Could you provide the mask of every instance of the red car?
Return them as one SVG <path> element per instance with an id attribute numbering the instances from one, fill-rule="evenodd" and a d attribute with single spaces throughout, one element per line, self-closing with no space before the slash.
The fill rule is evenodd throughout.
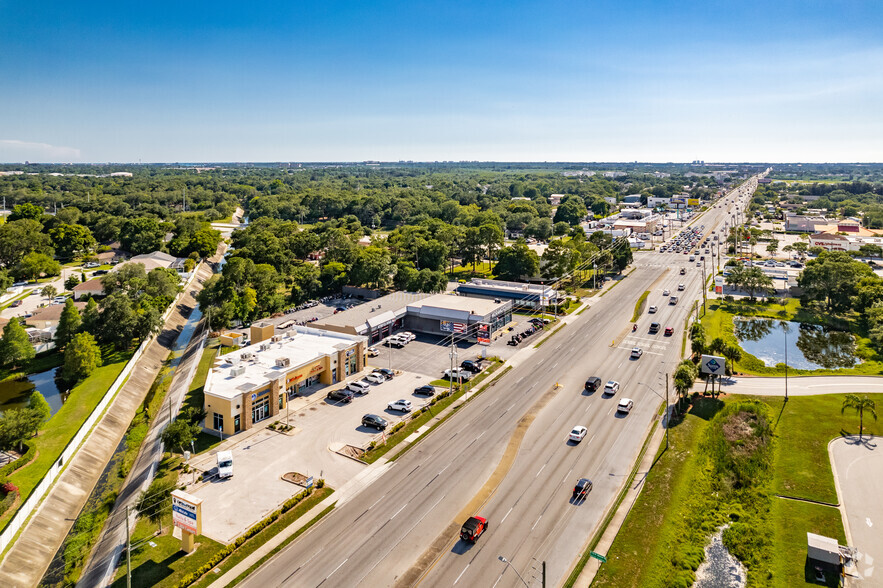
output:
<path id="1" fill-rule="evenodd" d="M 488 524 L 487 520 L 483 517 L 473 516 L 468 519 L 461 528 L 460 535 L 461 540 L 473 543 L 475 543 L 487 528 Z"/>
<path id="2" fill-rule="evenodd" d="M 664 336 L 672 336 L 673 334 L 673 328 L 671 327 L 666 327 L 664 332 Z"/>

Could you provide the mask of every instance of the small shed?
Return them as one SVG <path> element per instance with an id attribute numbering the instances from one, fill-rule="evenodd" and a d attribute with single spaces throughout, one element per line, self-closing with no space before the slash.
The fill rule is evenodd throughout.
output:
<path id="1" fill-rule="evenodd" d="M 838 541 L 835 539 L 807 532 L 808 548 L 807 555 L 809 559 L 828 564 L 839 566 L 841 563 L 841 554 Z"/>

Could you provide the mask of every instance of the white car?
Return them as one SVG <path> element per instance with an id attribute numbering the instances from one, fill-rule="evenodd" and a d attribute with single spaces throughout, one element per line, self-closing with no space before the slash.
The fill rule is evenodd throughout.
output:
<path id="1" fill-rule="evenodd" d="M 394 402 L 388 404 L 388 410 L 392 410 L 404 412 L 411 412 L 412 404 L 409 400 L 401 399 Z"/>
<path id="2" fill-rule="evenodd" d="M 622 398 L 618 404 L 617 408 L 617 412 L 630 413 L 631 409 L 633 408 L 634 404 L 633 400 L 626 398 Z"/>
<path id="3" fill-rule="evenodd" d="M 468 370 L 461 368 L 455 368 L 452 373 L 452 370 L 448 369 L 444 371 L 444 378 L 449 379 L 467 381 L 471 378 L 474 374 Z"/>
<path id="4" fill-rule="evenodd" d="M 669 296 L 670 294 L 670 290 L 666 289 L 663 292 L 663 296 Z"/>
<path id="5" fill-rule="evenodd" d="M 643 353 L 642 349 L 638 347 L 634 347 L 631 351 L 630 357 L 633 359 L 637 359 L 641 357 Z"/>
<path id="6" fill-rule="evenodd" d="M 572 442 L 578 443 L 583 440 L 587 433 L 587 428 L 584 426 L 575 426 L 569 435 L 569 441 L 574 441 Z"/>
<path id="7" fill-rule="evenodd" d="M 365 380 L 375 384 L 380 384 L 386 381 L 386 378 L 382 374 L 378 373 L 371 373 L 365 376 Z"/>
<path id="8" fill-rule="evenodd" d="M 619 390 L 620 386 L 619 382 L 611 380 L 606 383 L 604 390 L 604 395 L 612 395 L 616 394 Z"/>
<path id="9" fill-rule="evenodd" d="M 653 305 L 651 305 L 648 310 L 648 313 L 656 313 L 658 309 L 657 306 Z"/>
<path id="10" fill-rule="evenodd" d="M 406 331 L 398 334 L 399 338 L 401 339 L 405 339 L 410 342 L 411 341 L 412 341 L 417 338 L 416 337 L 412 332 Z"/>
<path id="11" fill-rule="evenodd" d="M 357 381 L 351 382 L 347 384 L 346 388 L 351 391 L 358 394 L 367 394 L 370 390 L 370 384 L 363 380 L 361 381 Z"/>
<path id="12" fill-rule="evenodd" d="M 379 354 L 379 350 L 378 350 L 374 347 L 370 347 L 368 348 L 367 349 L 367 355 L 370 357 L 377 357 Z"/>
<path id="13" fill-rule="evenodd" d="M 682 291 L 685 290 L 685 285 L 681 283 L 681 284 L 678 285 L 678 291 Z"/>

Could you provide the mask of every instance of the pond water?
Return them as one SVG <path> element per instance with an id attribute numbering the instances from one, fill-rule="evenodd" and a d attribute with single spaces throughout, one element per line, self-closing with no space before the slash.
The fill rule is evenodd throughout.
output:
<path id="1" fill-rule="evenodd" d="M 787 341 L 787 365 L 792 368 L 809 370 L 818 369 L 834 369 L 854 366 L 859 361 L 855 356 L 855 339 L 851 333 L 826 329 L 822 326 L 767 318 L 750 318 L 734 317 L 735 334 L 744 350 L 762 360 L 766 366 L 773 367 L 779 363 L 785 363 Z"/>
<path id="2" fill-rule="evenodd" d="M 705 560 L 696 571 L 696 579 L 692 588 L 744 588 L 746 584 L 747 572 L 743 564 L 733 556 L 722 542 L 722 535 L 728 524 L 719 529 L 712 538 L 711 542 L 705 547 Z"/>
<path id="3" fill-rule="evenodd" d="M 55 382 L 55 376 L 56 368 L 39 373 L 32 374 L 23 380 L 8 380 L 0 383 L 0 412 L 12 408 L 18 408 L 27 406 L 30 395 L 34 389 L 40 391 L 47 401 L 53 415 L 60 409 L 67 395 L 60 393 Z"/>

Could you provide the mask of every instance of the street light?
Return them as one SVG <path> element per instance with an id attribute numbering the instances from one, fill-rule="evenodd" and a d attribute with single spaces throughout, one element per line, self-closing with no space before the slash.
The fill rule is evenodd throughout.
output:
<path id="1" fill-rule="evenodd" d="M 530 588 L 528 584 L 514 566 L 503 556 L 501 555 L 497 557 L 500 561 L 504 563 L 513 570 L 525 586 L 526 588 Z"/>

